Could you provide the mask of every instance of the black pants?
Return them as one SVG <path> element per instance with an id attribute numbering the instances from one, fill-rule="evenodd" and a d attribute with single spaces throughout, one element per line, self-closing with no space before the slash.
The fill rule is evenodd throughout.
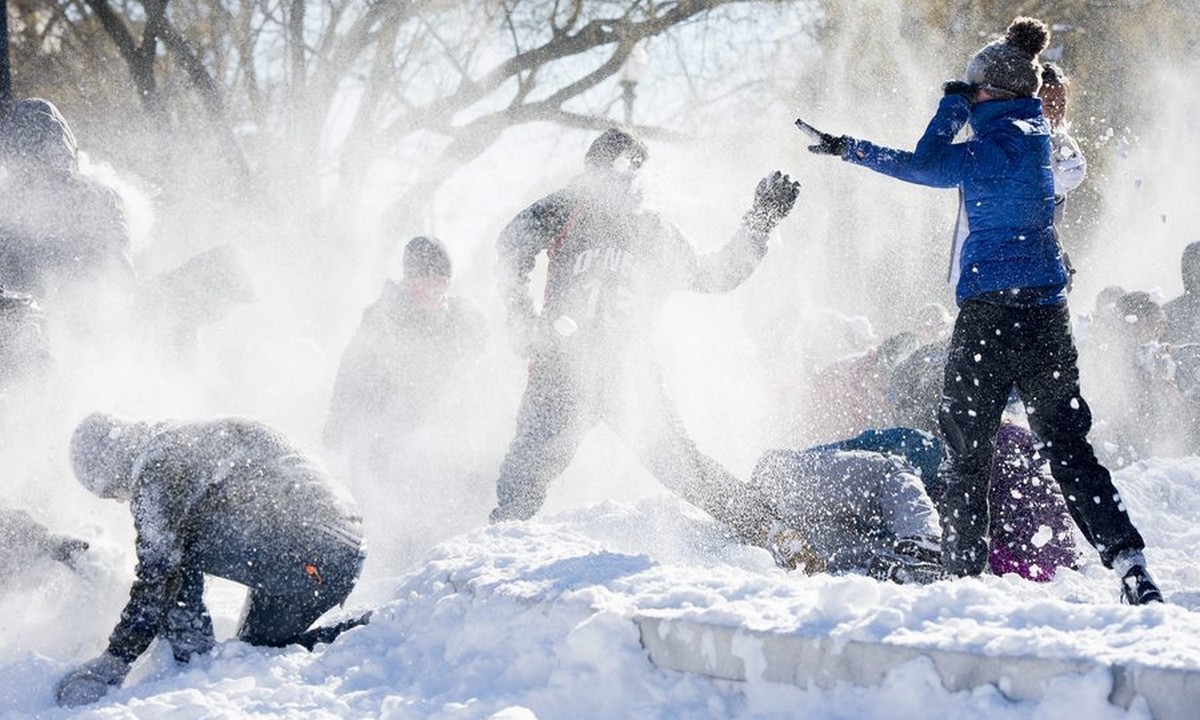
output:
<path id="1" fill-rule="evenodd" d="M 200 600 L 204 574 L 220 577 L 248 586 L 249 593 L 237 634 L 238 639 L 257 646 L 281 646 L 292 643 L 326 611 L 342 603 L 354 588 L 364 560 L 359 522 L 346 520 L 332 520 L 264 523 L 256 514 L 270 511 L 251 502 L 226 514 L 207 518 L 190 550 L 184 584 L 178 597 L 198 603 L 193 610 L 207 615 Z"/>
<path id="2" fill-rule="evenodd" d="M 1015 385 L 1026 407 L 1030 428 L 1044 445 L 1039 449 L 1048 460 L 1053 476 L 1060 486 L 1072 518 L 1108 567 L 1121 551 L 1143 549 L 1143 540 L 1126 513 L 1108 471 L 1100 465 L 1087 438 L 1093 417 L 1080 393 L 1077 358 L 1066 304 L 1020 307 L 971 301 L 963 303 L 955 325 L 946 366 L 940 422 L 949 457 L 941 507 L 945 569 L 956 575 L 978 575 L 987 562 L 988 481 L 996 434 L 1008 396 Z"/>
<path id="3" fill-rule="evenodd" d="M 612 365 L 586 364 L 553 352 L 535 358 L 518 415 L 516 435 L 502 464 L 497 482 L 498 507 L 491 514 L 492 521 L 529 519 L 542 507 L 550 483 L 566 469 L 587 432 L 603 420 L 630 446 L 646 468 L 668 489 L 733 528 L 741 539 L 757 543 L 765 534 L 771 513 L 755 489 L 739 480 L 713 459 L 700 452 L 684 428 L 666 392 L 660 373 L 652 363 L 639 359 L 616 360 Z"/>

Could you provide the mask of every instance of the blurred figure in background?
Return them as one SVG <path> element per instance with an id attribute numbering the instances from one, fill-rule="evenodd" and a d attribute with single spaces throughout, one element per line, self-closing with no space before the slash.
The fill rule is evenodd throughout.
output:
<path id="1" fill-rule="evenodd" d="M 255 300 L 255 290 L 241 256 L 233 245 L 223 244 L 196 254 L 175 268 L 148 278 L 139 287 L 137 292 L 138 310 L 157 347 L 169 363 L 181 369 L 192 369 L 196 358 L 201 330 L 206 326 L 219 322 L 238 306 Z"/>
<path id="2" fill-rule="evenodd" d="M 949 335 L 953 320 L 948 310 L 940 304 L 933 303 L 923 306 L 917 313 L 914 330 L 917 335 L 919 346 L 896 366 L 889 379 L 889 394 L 892 404 L 892 425 L 919 429 L 936 435 L 940 434 L 938 414 L 943 387 L 944 371 L 949 345 Z"/>
<path id="3" fill-rule="evenodd" d="M 0 286 L 35 297 L 46 310 L 50 335 L 63 326 L 86 333 L 114 313 L 123 311 L 133 289 L 134 272 L 130 254 L 130 239 L 121 200 L 114 191 L 79 173 L 78 148 L 73 134 L 61 112 L 48 100 L 32 98 L 19 101 L 0 126 L 0 157 L 7 172 L 0 189 Z"/>
<path id="4" fill-rule="evenodd" d="M 330 641 L 340 631 L 367 621 L 365 617 L 325 628 L 308 629 L 326 611 L 342 603 L 355 586 L 364 558 L 360 521 L 333 489 L 331 478 L 300 449 L 261 423 L 234 418 L 192 423 L 134 422 L 96 412 L 78 424 L 71 441 L 71 461 L 78 481 L 96 496 L 129 503 L 136 533 L 137 568 L 130 598 L 103 654 L 68 674 L 58 686 L 58 703 L 70 707 L 94 702 L 123 681 L 131 665 L 159 636 L 169 643 L 177 663 L 207 652 L 215 645 L 212 621 L 203 599 L 205 574 L 224 578 L 250 588 L 237 638 L 249 644 L 276 647 Z"/>
<path id="5" fill-rule="evenodd" d="M 893 424 L 893 405 L 889 387 L 892 375 L 898 365 L 916 348 L 917 341 L 915 333 L 905 331 L 892 335 L 878 345 L 861 354 L 840 359 L 820 370 L 812 380 L 802 443 L 822 442 L 854 435 L 868 428 L 886 427 Z"/>
<path id="6" fill-rule="evenodd" d="M 645 143 L 624 130 L 608 129 L 591 144 L 584 159 L 585 171 L 568 185 L 520 212 L 502 232 L 498 242 L 500 284 L 507 309 L 511 341 L 518 354 L 529 359 L 529 378 L 518 414 L 516 435 L 501 466 L 496 486 L 498 504 L 491 514 L 492 522 L 529 519 L 542 507 L 550 483 L 566 469 L 588 430 L 604 421 L 632 447 L 645 467 L 669 489 L 728 525 L 742 540 L 765 545 L 771 515 L 764 503 L 731 473 L 696 448 L 666 391 L 663 376 L 653 354 L 655 324 L 670 293 L 680 290 L 708 293 L 731 291 L 748 278 L 765 255 L 770 231 L 791 211 L 800 186 L 778 171 L 759 182 L 752 205 L 731 241 L 715 254 L 699 256 L 677 228 L 643 206 L 637 176 L 648 155 Z M 550 259 L 542 309 L 537 311 L 530 290 L 530 274 L 543 251 Z"/>
<path id="7" fill-rule="evenodd" d="M 416 236 L 404 244 L 401 280 L 386 280 L 379 298 L 364 310 L 359 325 L 341 357 L 324 432 L 324 445 L 344 458 L 351 484 L 364 509 L 364 527 L 380 567 L 392 572 L 417 559 L 426 548 L 465 528 L 455 523 L 477 525 L 486 509 L 482 491 L 488 482 L 479 450 L 488 405 L 479 371 L 489 333 L 482 311 L 468 298 L 449 294 L 453 266 L 445 245 L 434 237 Z"/>
<path id="8" fill-rule="evenodd" d="M 489 333 L 482 312 L 469 299 L 448 295 L 452 272 L 450 256 L 439 239 L 417 235 L 406 244 L 403 255 L 403 278 L 398 282 L 386 280 L 379 298 L 364 310 L 359 327 L 342 355 L 324 432 L 325 446 L 348 455 L 354 473 L 368 478 L 392 478 L 404 457 L 403 437 L 425 421 L 452 384 L 461 379 L 464 367 L 481 356 Z"/>
<path id="9" fill-rule="evenodd" d="M 1181 421 L 1190 415 L 1186 398 L 1177 383 L 1177 364 L 1172 347 L 1162 341 L 1168 323 L 1162 307 L 1146 292 L 1136 291 L 1122 294 L 1113 309 L 1120 323 L 1114 337 L 1112 350 L 1103 357 L 1111 366 L 1107 393 L 1098 397 L 1097 415 L 1101 420 L 1096 429 L 1109 463 L 1121 466 L 1155 455 L 1178 455 L 1186 450 L 1188 424 Z"/>
<path id="10" fill-rule="evenodd" d="M 1163 338 L 1164 342 L 1173 344 L 1200 343 L 1200 242 L 1193 242 L 1186 246 L 1181 257 L 1181 272 L 1184 290 L 1182 294 L 1166 303 L 1164 309 L 1167 325 Z"/>
<path id="11" fill-rule="evenodd" d="M 40 307 L 32 296 L 0 288 L 0 398 L 6 398 L 13 386 L 25 380 L 35 379 L 49 369 L 51 358 L 49 347 L 42 329 L 43 317 Z"/>

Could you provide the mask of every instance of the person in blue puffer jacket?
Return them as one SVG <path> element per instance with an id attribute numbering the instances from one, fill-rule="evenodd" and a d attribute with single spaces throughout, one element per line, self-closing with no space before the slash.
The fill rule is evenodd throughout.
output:
<path id="1" fill-rule="evenodd" d="M 961 190 L 971 230 L 962 250 L 956 294 L 960 308 L 949 347 L 939 419 L 949 458 L 940 505 L 944 570 L 954 576 L 980 575 L 988 562 L 988 482 L 996 434 L 1011 390 L 1015 385 L 1027 408 L 1030 427 L 1040 440 L 1075 522 L 1106 565 L 1122 578 L 1122 600 L 1136 605 L 1163 599 L 1146 569 L 1142 538 L 1129 517 L 1107 470 L 1099 463 L 1087 438 L 1093 417 L 1079 390 L 1078 356 L 1071 333 L 1066 298 L 1068 275 L 1054 229 L 1054 186 L 1051 168 L 1051 130 L 1036 95 L 1042 79 L 1037 56 L 1048 45 L 1049 28 L 1038 19 L 1019 17 L 1009 25 L 1005 37 L 988 44 L 970 59 L 964 79 L 946 82 L 938 110 L 913 152 L 884 148 L 866 141 L 823 133 L 797 120 L 817 141 L 809 148 L 908 182 Z M 975 134 L 964 143 L 952 142 L 968 121 Z"/>

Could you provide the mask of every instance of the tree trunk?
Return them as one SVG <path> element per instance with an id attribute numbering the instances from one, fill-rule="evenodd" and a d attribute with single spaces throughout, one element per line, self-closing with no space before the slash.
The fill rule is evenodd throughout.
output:
<path id="1" fill-rule="evenodd" d="M 11 63 L 9 45 L 8 20 L 8 13 L 7 0 L 0 0 L 0 119 L 6 116 L 12 105 Z"/>

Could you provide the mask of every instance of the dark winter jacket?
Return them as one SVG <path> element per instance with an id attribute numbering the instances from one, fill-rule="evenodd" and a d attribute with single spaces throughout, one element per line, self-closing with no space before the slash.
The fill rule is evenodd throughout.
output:
<path id="1" fill-rule="evenodd" d="M 677 289 L 709 293 L 731 291 L 749 277 L 766 252 L 767 235 L 745 223 L 723 250 L 700 257 L 677 228 L 656 214 L 641 207 L 639 195 L 613 173 L 597 170 L 580 175 L 569 186 L 542 199 L 519 213 L 502 232 L 497 244 L 501 290 L 512 316 L 536 328 L 540 343 L 573 354 L 615 356 L 646 341 L 668 295 Z M 541 317 L 536 316 L 528 279 L 540 253 L 548 252 L 549 263 Z"/>
<path id="2" fill-rule="evenodd" d="M 958 303 L 989 293 L 1016 289 L 1029 290 L 1034 303 L 1064 301 L 1067 273 L 1053 227 L 1055 193 L 1050 159 L 1051 145 L 1049 124 L 1042 115 L 1041 101 L 1035 98 L 989 101 L 970 105 L 962 95 L 945 96 L 913 152 L 896 150 L 853 139 L 848 143 L 844 159 L 899 179 L 928 186 L 961 188 L 970 230 L 963 249 L 956 295 Z M 974 135 L 964 143 L 952 142 L 969 119 Z"/>
<path id="3" fill-rule="evenodd" d="M 341 359 L 324 436 L 327 447 L 339 449 L 352 437 L 383 435 L 390 438 L 419 424 L 445 389 L 460 373 L 464 362 L 482 354 L 488 333 L 484 317 L 478 308 L 466 298 L 450 297 L 444 307 L 434 310 L 419 307 L 405 293 L 402 285 L 387 280 L 379 298 L 364 311 L 361 323 Z"/>
<path id="4" fill-rule="evenodd" d="M 181 570 L 195 562 L 192 548 L 205 528 L 225 527 L 242 535 L 257 533 L 261 538 L 259 558 L 245 558 L 246 563 L 266 565 L 281 562 L 293 562 L 300 573 L 312 555 L 331 545 L 357 548 L 361 543 L 360 524 L 343 500 L 334 495 L 327 475 L 286 439 L 260 423 L 238 418 L 185 424 L 139 424 L 134 434 L 141 439 L 121 451 L 132 466 L 131 510 L 137 534 L 136 547 L 138 563 L 129 601 L 109 640 L 109 653 L 130 662 L 144 652 L 158 632 Z"/>
<path id="5" fill-rule="evenodd" d="M 133 275 L 129 254 L 130 240 L 120 199 L 112 190 L 78 173 L 76 142 L 64 118 L 49 101 L 29 98 L 18 103 L 0 130 L 3 141 L 3 162 L 9 175 L 0 186 L 0 282 L 7 289 L 28 293 L 47 301 L 65 288 L 81 281 L 114 280 L 128 289 Z"/>

